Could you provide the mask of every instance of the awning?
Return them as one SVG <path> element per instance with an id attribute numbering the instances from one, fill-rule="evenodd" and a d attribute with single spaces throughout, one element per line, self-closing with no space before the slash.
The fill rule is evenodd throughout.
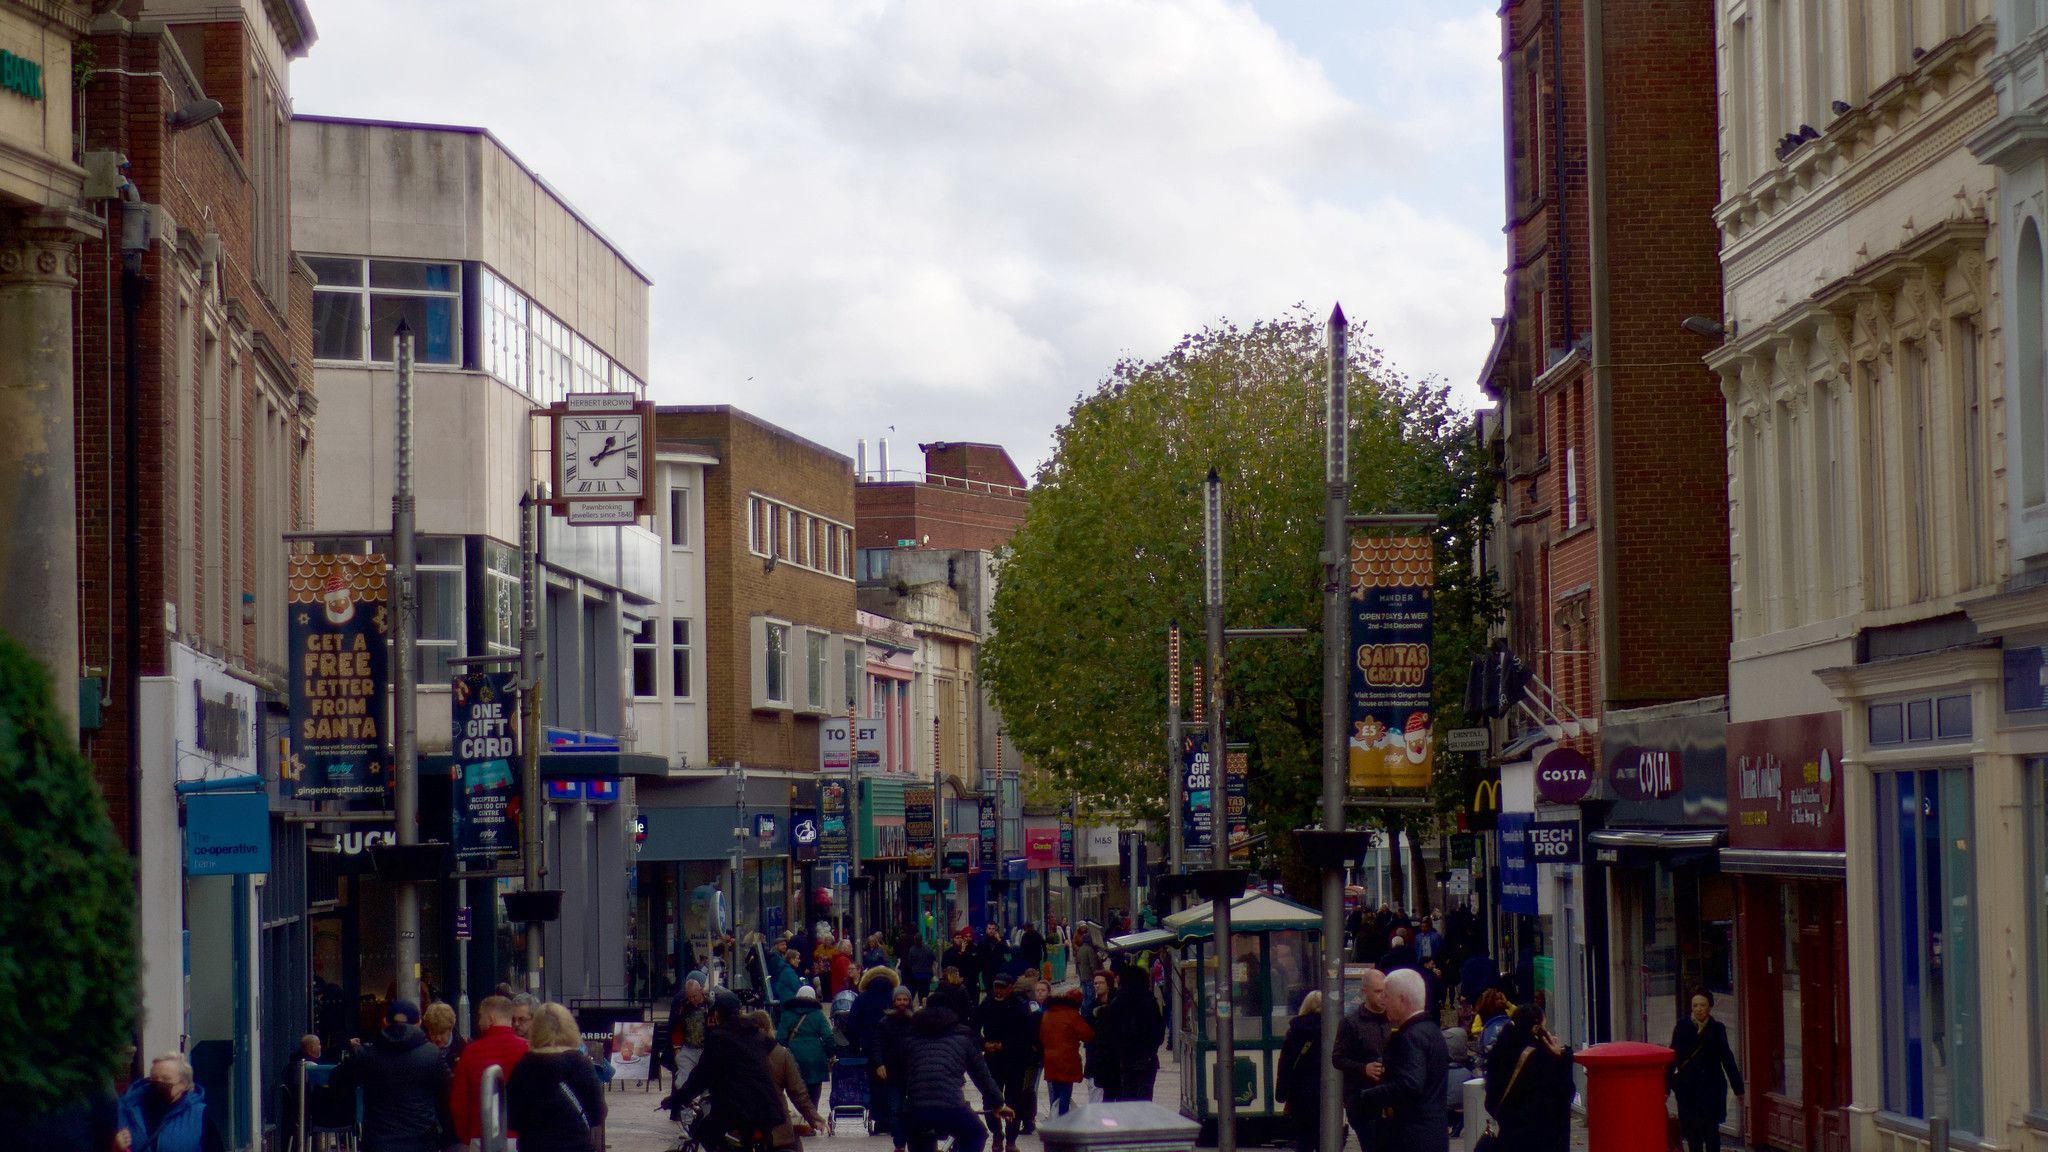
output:
<path id="1" fill-rule="evenodd" d="M 1167 945 L 1176 941 L 1178 935 L 1171 930 L 1161 928 L 1142 931 L 1111 938 L 1107 943 L 1111 951 L 1142 951 Z"/>
<path id="2" fill-rule="evenodd" d="M 1587 835 L 1590 863 L 1624 866 L 1646 866 L 1659 861 L 1675 862 L 1674 857 L 1710 855 L 1725 842 L 1726 834 L 1723 829 L 1656 829 L 1608 828 L 1594 831 Z"/>
<path id="3" fill-rule="evenodd" d="M 1846 853 L 1839 851 L 1802 851 L 1723 848 L 1719 855 L 1719 864 L 1723 872 L 1780 876 L 1832 878 L 1840 878 L 1846 876 Z"/>
<path id="4" fill-rule="evenodd" d="M 1254 893 L 1233 900 L 1231 904 L 1232 932 L 1252 932 L 1291 929 L 1320 930 L 1323 914 L 1283 898 L 1262 893 Z M 1214 903 L 1204 901 L 1165 918 L 1164 925 L 1184 938 L 1205 937 L 1213 935 Z"/>

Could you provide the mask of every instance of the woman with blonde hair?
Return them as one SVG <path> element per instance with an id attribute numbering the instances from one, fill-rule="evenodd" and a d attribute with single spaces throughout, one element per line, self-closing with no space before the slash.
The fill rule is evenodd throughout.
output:
<path id="1" fill-rule="evenodd" d="M 444 1002 L 437 1001 L 427 1005 L 422 1015 L 421 1026 L 429 1041 L 441 1050 L 446 1063 L 452 1069 L 460 1055 L 465 1043 L 456 1033 L 456 1017 L 453 1009 Z"/>
<path id="2" fill-rule="evenodd" d="M 508 1126 L 518 1134 L 522 1152 L 590 1152 L 592 1131 L 604 1124 L 606 1113 L 603 1092 L 596 1073 L 582 1045 L 580 1030 L 566 1007 L 549 1002 L 536 1008 L 528 1037 L 530 1045 L 527 1054 L 514 1065 L 505 1088 Z"/>

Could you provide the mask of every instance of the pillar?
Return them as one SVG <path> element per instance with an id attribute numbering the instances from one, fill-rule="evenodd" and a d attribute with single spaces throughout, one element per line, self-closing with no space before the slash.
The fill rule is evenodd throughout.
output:
<path id="1" fill-rule="evenodd" d="M 32 215 L 0 213 L 0 628 L 25 645 L 50 671 L 58 705 L 73 731 L 77 722 L 77 682 L 80 674 L 73 379 L 73 295 L 77 282 L 76 232 Z"/>

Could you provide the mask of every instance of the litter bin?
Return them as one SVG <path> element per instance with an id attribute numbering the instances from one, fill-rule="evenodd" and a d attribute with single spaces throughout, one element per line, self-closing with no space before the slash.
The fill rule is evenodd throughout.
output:
<path id="1" fill-rule="evenodd" d="M 1037 1130 L 1048 1152 L 1080 1152 L 1084 1150 L 1115 1150 L 1119 1152 L 1190 1152 L 1195 1146 L 1200 1128 L 1196 1122 L 1150 1101 L 1092 1103 L 1073 1108 L 1067 1115 L 1039 1123 Z"/>
<path id="2" fill-rule="evenodd" d="M 1587 1071 L 1586 1105 L 1589 1152 L 1637 1152 L 1646 1147 L 1664 1148 L 1668 1130 L 1666 1104 L 1666 1069 L 1676 1054 L 1669 1048 L 1651 1044 L 1623 1041 L 1592 1046 L 1577 1053 L 1575 1058 Z"/>

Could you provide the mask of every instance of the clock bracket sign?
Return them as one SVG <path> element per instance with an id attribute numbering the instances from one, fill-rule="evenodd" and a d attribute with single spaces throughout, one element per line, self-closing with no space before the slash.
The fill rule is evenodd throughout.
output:
<path id="1" fill-rule="evenodd" d="M 631 393 L 572 393 L 549 409 L 554 465 L 554 488 L 548 505 L 574 525 L 628 525 L 652 513 L 650 482 L 653 458 L 651 441 L 654 425 L 654 406 Z"/>

